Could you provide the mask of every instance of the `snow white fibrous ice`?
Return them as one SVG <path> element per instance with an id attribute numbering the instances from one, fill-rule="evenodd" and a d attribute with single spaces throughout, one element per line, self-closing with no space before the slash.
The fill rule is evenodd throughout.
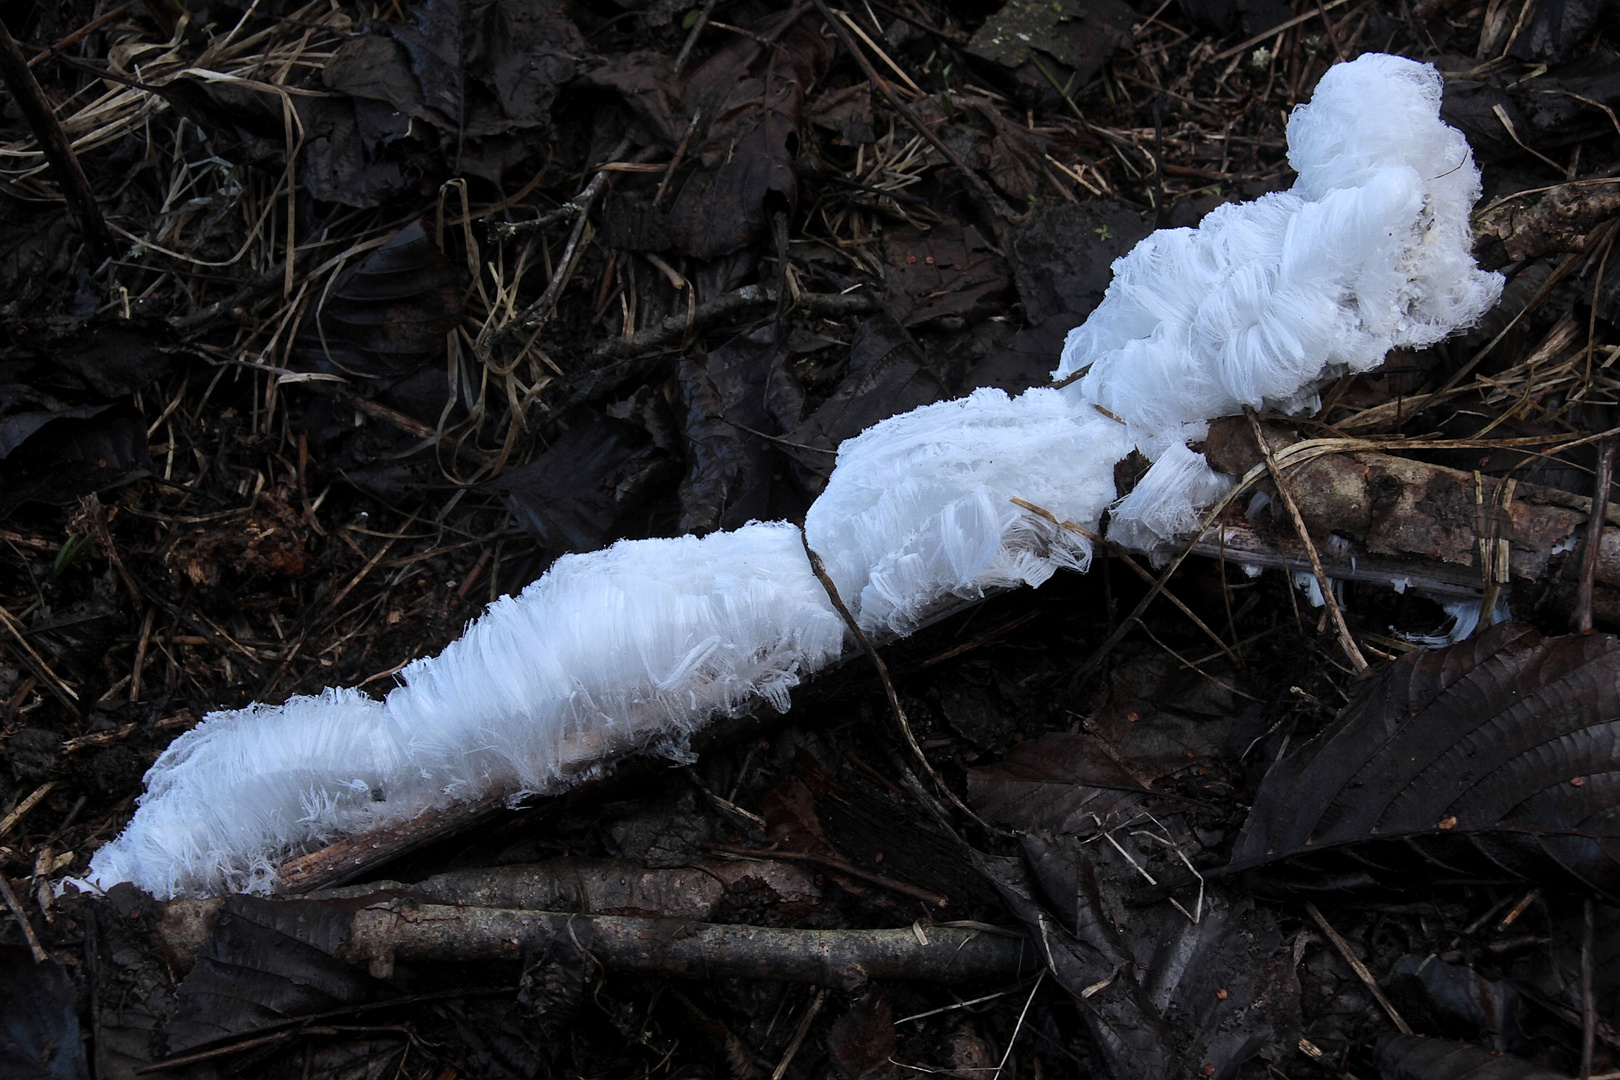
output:
<path id="1" fill-rule="evenodd" d="M 1186 445 L 1206 434 L 1208 420 L 1250 407 L 1308 408 L 1324 379 L 1377 366 L 1393 346 L 1424 347 L 1477 320 L 1498 298 L 1502 280 L 1475 267 L 1468 216 L 1481 184 L 1466 140 L 1440 120 L 1441 78 L 1431 66 L 1375 53 L 1332 68 L 1288 122 L 1289 158 L 1299 177 L 1290 190 L 1213 210 L 1198 228 L 1156 231 L 1118 262 L 1102 305 L 1068 337 L 1055 377 L 1067 385 L 1011 396 L 989 389 L 890 418 L 848 441 L 803 526 L 757 522 L 728 534 L 621 542 L 601 552 L 566 556 L 518 596 L 500 599 L 439 656 L 413 662 L 383 701 L 346 689 L 210 715 L 157 759 L 132 823 L 93 857 L 88 881 L 102 887 L 129 880 L 160 897 L 274 888 L 278 863 L 338 837 L 401 822 L 448 803 L 558 790 L 630 748 L 683 754 L 685 737 L 705 722 L 767 703 L 784 710 L 795 682 L 841 655 L 847 631 L 806 558 L 809 544 L 863 628 L 905 635 L 943 603 L 1089 566 L 1090 542 L 1019 507 L 1015 496 L 1095 532 L 1110 507 L 1110 536 L 1140 548 L 1187 531 L 1230 483 Z M 1113 465 L 1136 449 L 1154 462 L 1137 487 L 1116 503 Z"/>

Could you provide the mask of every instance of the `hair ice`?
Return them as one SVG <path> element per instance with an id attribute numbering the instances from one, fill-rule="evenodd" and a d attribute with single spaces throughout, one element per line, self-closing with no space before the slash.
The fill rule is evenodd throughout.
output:
<path id="1" fill-rule="evenodd" d="M 1439 119 L 1442 79 L 1432 67 L 1399 57 L 1370 54 L 1327 71 L 1309 103 L 1296 108 L 1288 124 L 1289 160 L 1299 174 L 1293 189 L 1214 209 L 1196 229 L 1159 230 L 1114 264 L 1114 278 L 1096 312 L 1067 338 L 1056 377 L 1090 370 L 1064 391 L 1104 407 L 1127 423 L 1136 446 L 1156 462 L 1165 453 L 1167 432 L 1247 408 L 1308 406 L 1323 379 L 1376 367 L 1393 346 L 1426 346 L 1477 320 L 1500 296 L 1502 278 L 1479 270 L 1473 261 L 1468 215 L 1481 186 L 1466 139 Z M 1128 544 L 1163 533 L 1151 523 L 1186 521 L 1210 500 L 1211 482 L 1176 454 L 1178 484 L 1159 476 L 1150 490 L 1121 503 L 1117 536 Z"/>
<path id="2" fill-rule="evenodd" d="M 1371 55 L 1332 68 L 1287 124 L 1294 188 L 1212 211 L 1197 229 L 1159 230 L 1118 261 L 1103 303 L 1066 341 L 1057 376 L 1090 370 L 1066 389 L 1034 389 L 1014 399 L 990 389 L 888 419 L 843 444 L 827 487 L 808 512 L 804 534 L 862 627 L 906 634 L 943 603 L 1004 586 L 1042 583 L 1058 568 L 1086 569 L 1093 552 L 1086 538 L 1018 508 L 1015 496 L 1094 531 L 1115 497 L 1113 466 L 1136 448 L 1154 463 L 1134 489 L 1111 507 L 1112 538 L 1143 547 L 1190 529 L 1229 483 L 1186 445 L 1206 434 L 1205 422 L 1248 406 L 1304 407 L 1327 377 L 1376 366 L 1392 346 L 1424 346 L 1477 319 L 1500 295 L 1500 278 L 1479 272 L 1471 257 L 1468 213 L 1479 192 L 1479 176 L 1464 138 L 1439 120 L 1440 76 L 1430 67 L 1396 57 Z M 130 826 L 93 857 L 89 880 L 100 886 L 131 880 L 159 897 L 273 888 L 279 862 L 337 837 L 403 821 L 448 802 L 557 790 L 627 748 L 654 748 L 678 755 L 697 726 L 766 702 L 785 710 L 789 689 L 842 652 L 845 629 L 810 567 L 794 525 L 753 523 L 733 533 L 619 543 L 599 553 L 564 557 L 519 596 L 499 600 L 439 656 L 414 662 L 384 701 L 347 689 L 209 715 L 158 758 Z"/>

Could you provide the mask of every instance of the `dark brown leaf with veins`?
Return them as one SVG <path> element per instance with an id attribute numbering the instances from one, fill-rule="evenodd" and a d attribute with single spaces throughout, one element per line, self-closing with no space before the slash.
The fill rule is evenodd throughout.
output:
<path id="1" fill-rule="evenodd" d="M 1620 892 L 1620 642 L 1608 635 L 1544 638 L 1523 624 L 1504 624 L 1458 646 L 1408 653 L 1365 681 L 1338 724 L 1275 765 L 1262 783 L 1229 869 L 1264 870 L 1267 883 L 1295 892 L 1422 880 L 1519 878 L 1579 887 L 1613 898 Z M 1348 857 L 1356 868 L 1347 877 L 1338 869 Z"/>
<path id="2" fill-rule="evenodd" d="M 299 344 L 299 352 L 310 351 L 333 362 L 342 371 L 365 376 L 393 376 L 413 371 L 444 356 L 445 336 L 460 321 L 461 297 L 457 271 L 417 220 L 342 273 L 318 310 L 317 325 L 306 329 Z"/>

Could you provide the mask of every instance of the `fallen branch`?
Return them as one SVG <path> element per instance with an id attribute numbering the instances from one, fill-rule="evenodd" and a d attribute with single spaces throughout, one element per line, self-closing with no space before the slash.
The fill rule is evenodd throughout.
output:
<path id="1" fill-rule="evenodd" d="M 1506 198 L 1474 218 L 1475 255 L 1481 266 L 1491 270 L 1515 261 L 1553 252 L 1584 252 L 1587 236 L 1596 225 L 1620 213 L 1620 178 L 1570 183 Z"/>
<path id="2" fill-rule="evenodd" d="M 1252 409 L 1245 409 L 1245 415 L 1257 445 L 1263 455 L 1273 486 L 1286 509 L 1295 528 L 1295 533 L 1305 551 L 1344 650 L 1350 659 L 1356 672 L 1366 670 L 1367 662 L 1356 644 L 1332 591 L 1332 587 L 1285 475 L 1278 462 L 1269 439 Z"/>
<path id="3" fill-rule="evenodd" d="M 982 981 L 1010 982 L 1039 970 L 1040 960 L 1026 938 L 952 927 L 863 930 L 801 930 L 677 920 L 585 915 L 564 912 L 423 904 L 407 899 L 392 899 L 355 910 L 350 916 L 341 958 L 365 966 L 378 978 L 390 978 L 396 962 L 519 960 L 554 937 L 564 936 L 608 970 L 654 973 L 683 978 L 745 978 L 804 983 L 850 989 L 871 980 L 898 979 L 950 983 Z M 163 950 L 177 963 L 189 963 L 208 939 L 227 900 L 175 900 L 166 904 L 156 932 Z M 319 904 L 318 900 L 286 900 L 284 904 Z"/>
<path id="4" fill-rule="evenodd" d="M 1539 485 L 1517 484 L 1504 507 L 1502 481 L 1483 477 L 1477 493 L 1473 474 L 1374 451 L 1327 453 L 1300 464 L 1290 464 L 1299 436 L 1270 425 L 1265 429 L 1297 496 L 1300 515 L 1310 534 L 1323 540 L 1334 534 L 1351 543 L 1317 548 L 1323 569 L 1330 578 L 1412 589 L 1443 599 L 1480 601 L 1486 589 L 1478 558 L 1480 536 L 1477 498 L 1495 510 L 1494 540 L 1508 544 L 1508 582 L 1541 586 L 1532 604 L 1568 614 L 1576 605 L 1578 546 L 1591 514 L 1591 499 Z M 405 852 L 501 813 L 506 800 L 494 799 L 448 807 L 395 827 L 358 835 L 292 860 L 278 868 L 281 891 L 294 895 L 359 877 Z M 1192 548 L 1193 555 L 1245 565 L 1313 573 L 1309 555 L 1288 527 L 1275 529 L 1225 519 L 1213 525 Z M 1598 623 L 1620 623 L 1620 509 L 1610 506 L 1594 572 L 1593 610 Z M 1242 417 L 1215 422 L 1204 448 L 1212 465 L 1224 472 L 1242 476 L 1263 459 Z M 598 735 L 571 737 L 558 753 L 570 773 L 583 774 L 635 752 L 645 741 L 643 732 L 628 730 L 610 743 Z M 845 660 L 863 653 L 852 648 Z"/>
<path id="5" fill-rule="evenodd" d="M 1268 443 L 1309 459 L 1289 466 L 1290 453 L 1279 451 L 1305 525 L 1314 538 L 1337 536 L 1354 544 L 1348 549 L 1321 552 L 1324 565 L 1331 577 L 1393 584 L 1404 582 L 1429 592 L 1457 598 L 1481 598 L 1486 584 L 1479 554 L 1484 539 L 1508 571 L 1500 582 L 1536 583 L 1542 590 L 1535 603 L 1573 611 L 1577 584 L 1577 548 L 1588 527 L 1593 500 L 1555 489 L 1489 477 L 1383 453 L 1363 451 L 1299 455 L 1298 436 L 1274 426 L 1266 428 Z M 1211 530 L 1193 550 L 1235 562 L 1302 569 L 1307 557 L 1281 534 L 1233 523 Z M 1606 510 L 1604 532 L 1593 569 L 1595 617 L 1600 621 L 1620 621 L 1620 529 L 1614 512 Z M 1241 420 L 1214 423 L 1204 449 L 1211 464 L 1222 472 L 1241 476 L 1262 460 L 1252 434 Z"/>

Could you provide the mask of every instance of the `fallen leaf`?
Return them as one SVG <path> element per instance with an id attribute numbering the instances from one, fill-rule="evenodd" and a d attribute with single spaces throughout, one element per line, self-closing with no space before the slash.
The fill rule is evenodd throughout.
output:
<path id="1" fill-rule="evenodd" d="M 692 114 L 699 114 L 699 125 L 688 144 L 685 165 L 673 180 L 664 205 L 654 203 L 662 178 L 657 175 L 624 181 L 614 187 L 604 214 L 604 242 L 629 250 L 673 252 L 710 260 L 739 250 L 759 239 L 774 212 L 793 212 L 799 191 L 793 165 L 799 155 L 799 126 L 805 98 L 828 67 L 831 55 L 824 39 L 802 23 L 802 10 L 785 15 L 774 14 L 749 29 L 769 46 L 746 39 L 726 45 L 681 80 L 669 74 L 668 61 L 633 53 L 582 81 L 617 92 L 671 152 L 684 137 Z"/>
<path id="2" fill-rule="evenodd" d="M 1142 804 L 1142 796 L 1152 793 L 1113 756 L 1103 742 L 1090 735 L 1055 732 L 1018 744 L 1002 763 L 967 770 L 968 797 L 977 811 L 993 822 L 1024 830 L 1038 828 L 1059 834 L 1089 836 L 1101 829 L 1116 828 Z"/>
<path id="3" fill-rule="evenodd" d="M 1564 1080 L 1565 1074 L 1544 1068 L 1524 1059 L 1465 1044 L 1413 1035 L 1380 1036 L 1373 1056 L 1382 1080 Z"/>
<path id="4" fill-rule="evenodd" d="M 859 322 L 850 348 L 849 366 L 843 379 L 831 395 L 795 429 L 784 436 L 783 448 L 794 460 L 802 482 L 813 495 L 819 492 L 832 468 L 836 446 L 880 420 L 948 396 L 944 382 L 906 331 L 891 319 L 878 317 Z"/>
<path id="5" fill-rule="evenodd" d="M 1401 1012 L 1416 1029 L 1464 1040 L 1488 1039 L 1494 1051 L 1518 1051 L 1525 1040 L 1521 1025 L 1524 1003 L 1517 989 L 1510 982 L 1488 978 L 1472 967 L 1447 962 L 1434 955 L 1409 955 L 1400 958 L 1381 982 Z"/>
<path id="6" fill-rule="evenodd" d="M 1376 883 L 1396 886 L 1437 879 L 1520 878 L 1620 896 L 1620 773 L 1612 750 L 1620 733 L 1620 641 L 1606 635 L 1543 638 L 1524 624 L 1502 624 L 1464 643 L 1438 650 L 1413 650 L 1363 681 L 1338 723 L 1273 766 L 1261 785 L 1227 871 L 1252 871 L 1270 887 L 1296 891 Z M 1350 877 L 1337 877 L 1328 868 L 1340 848 L 1354 860 Z M 1573 774 L 1587 778 L 1580 788 L 1568 783 Z"/>
<path id="7" fill-rule="evenodd" d="M 870 1077 L 888 1063 L 896 1051 L 894 1019 L 887 994 L 880 987 L 868 990 L 852 1003 L 848 1012 L 833 1023 L 827 1034 L 828 1053 L 841 1080 L 860 1080 L 864 1077 Z"/>
<path id="8" fill-rule="evenodd" d="M 1010 285 L 1004 267 L 976 228 L 952 221 L 938 224 L 926 233 L 906 223 L 889 227 L 884 235 L 886 297 L 896 318 L 908 328 L 937 323 L 954 330 L 980 321 L 997 310 L 995 302 Z"/>
<path id="9" fill-rule="evenodd" d="M 1147 879 L 1150 864 L 1162 875 L 1183 864 L 1166 845 L 1138 840 L 1147 833 L 1172 841 L 1187 859 L 1195 858 L 1200 848 L 1178 815 L 1149 810 L 1149 794 L 1099 739 L 1089 735 L 1054 733 L 1020 744 L 1002 764 L 968 771 L 970 803 L 989 822 L 1018 829 L 1026 863 L 1035 881 L 987 862 L 992 879 L 1031 935 L 1045 944 L 1050 973 L 1077 998 L 1114 1077 L 1129 1078 L 1184 1074 L 1209 1062 L 1225 1076 L 1258 1053 L 1276 1061 L 1300 1028 L 1299 988 L 1274 917 L 1247 897 L 1215 889 L 1182 890 L 1185 905 L 1128 906 L 1128 894 Z"/>
<path id="10" fill-rule="evenodd" d="M 22 444 L 9 452 L 0 463 L 0 519 L 22 505 L 33 502 L 67 506 L 85 495 L 104 491 L 147 475 L 149 459 L 145 420 L 128 405 L 120 405 L 79 417 L 71 410 L 34 427 Z M 39 418 L 16 416 L 12 434 L 20 433 Z"/>
<path id="11" fill-rule="evenodd" d="M 88 1080 L 89 1070 L 80 1036 L 76 993 L 73 981 L 55 961 L 37 963 L 27 949 L 8 945 L 0 949 L 0 1072 L 6 1076 L 36 1080 Z"/>
<path id="12" fill-rule="evenodd" d="M 681 515 L 679 530 L 700 535 L 719 529 L 733 529 L 768 516 L 772 469 L 766 437 L 772 424 L 765 407 L 766 386 L 774 367 L 779 367 L 783 349 L 775 323 L 738 335 L 710 353 L 684 359 L 676 373 L 684 412 L 683 431 L 687 444 L 687 470 L 680 487 Z"/>
<path id="13" fill-rule="evenodd" d="M 227 898 L 215 927 L 192 968 L 176 989 L 173 1015 L 166 1026 L 169 1052 L 175 1054 L 225 1038 L 374 999 L 387 987 L 338 957 L 348 937 L 349 917 L 339 906 L 307 901 L 290 903 L 240 895 Z"/>
<path id="14" fill-rule="evenodd" d="M 400 376 L 437 362 L 444 356 L 445 336 L 461 318 L 461 296 L 458 270 L 428 236 L 420 219 L 401 229 L 381 246 L 344 270 L 306 324 L 296 351 L 319 370 L 327 370 L 325 361 L 342 372 L 369 377 Z"/>
<path id="15" fill-rule="evenodd" d="M 594 551 L 616 537 L 630 514 L 644 509 L 657 491 L 676 472 L 676 464 L 639 425 L 612 416 L 576 423 L 531 462 L 506 473 L 489 485 L 503 500 L 515 519 L 553 553 Z"/>

